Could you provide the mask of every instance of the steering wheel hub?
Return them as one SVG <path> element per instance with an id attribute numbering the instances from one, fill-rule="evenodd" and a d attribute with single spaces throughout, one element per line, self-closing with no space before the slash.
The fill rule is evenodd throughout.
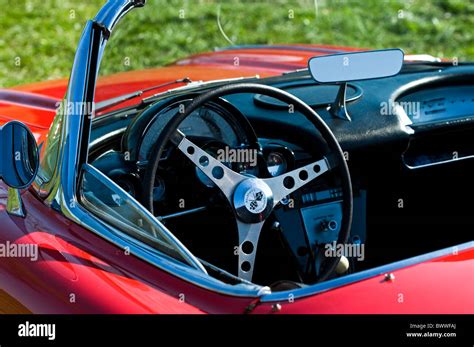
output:
<path id="1" fill-rule="evenodd" d="M 249 178 L 239 183 L 234 192 L 233 197 L 233 202 L 236 213 L 240 220 L 245 223 L 257 223 L 266 219 L 270 214 L 273 208 L 273 194 L 269 186 L 261 180 L 254 178 Z"/>

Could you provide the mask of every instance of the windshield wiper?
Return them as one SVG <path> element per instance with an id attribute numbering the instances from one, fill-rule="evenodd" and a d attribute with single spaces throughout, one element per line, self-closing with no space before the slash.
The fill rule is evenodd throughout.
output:
<path id="1" fill-rule="evenodd" d="M 162 88 L 171 85 L 179 83 L 192 83 L 192 80 L 188 77 L 184 77 L 184 78 L 154 86 L 125 95 L 110 99 L 97 103 L 95 112 L 100 112 L 106 109 L 113 107 L 122 103 L 129 100 L 139 97 L 145 93 L 153 90 Z"/>

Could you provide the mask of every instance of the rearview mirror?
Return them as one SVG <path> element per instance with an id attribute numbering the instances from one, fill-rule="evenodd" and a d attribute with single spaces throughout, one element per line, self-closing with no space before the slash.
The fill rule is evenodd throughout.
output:
<path id="1" fill-rule="evenodd" d="M 381 78 L 393 76 L 399 73 L 403 65 L 404 55 L 403 51 L 399 49 L 382 50 L 347 53 L 313 57 L 308 62 L 308 68 L 312 76 L 317 82 L 324 83 L 344 82 L 351 81 Z"/>
<path id="2" fill-rule="evenodd" d="M 0 128 L 0 177 L 10 188 L 19 189 L 23 189 L 28 188 L 33 182 L 39 169 L 39 156 L 38 149 L 35 138 L 29 129 L 23 124 L 17 121 L 11 121 Z"/>
<path id="3" fill-rule="evenodd" d="M 314 57 L 308 60 L 308 69 L 314 80 L 320 83 L 339 83 L 340 87 L 335 101 L 329 106 L 328 111 L 333 117 L 349 121 L 351 120 L 346 107 L 346 98 L 347 82 L 354 81 L 380 78 L 393 76 L 398 74 L 402 67 L 404 59 L 404 54 L 402 50 L 397 49 L 382 50 L 346 53 Z"/>

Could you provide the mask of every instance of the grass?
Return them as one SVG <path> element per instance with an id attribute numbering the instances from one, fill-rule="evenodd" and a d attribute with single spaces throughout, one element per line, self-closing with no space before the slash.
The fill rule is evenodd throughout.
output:
<path id="1" fill-rule="evenodd" d="M 229 40 L 236 44 L 316 43 L 373 48 L 400 47 L 410 53 L 425 53 L 448 58 L 456 57 L 460 60 L 474 60 L 474 0 L 287 0 L 149 0 L 147 6 L 127 16 L 113 35 L 102 66 L 103 74 L 163 65 L 192 54 L 230 45 Z M 76 0 L 0 0 L 0 88 L 37 81 L 67 77 L 70 71 L 75 50 L 85 21 L 93 16 L 105 1 L 93 0 L 84 1 Z M 228 39 L 220 31 L 217 22 L 219 8 L 221 26 Z"/>

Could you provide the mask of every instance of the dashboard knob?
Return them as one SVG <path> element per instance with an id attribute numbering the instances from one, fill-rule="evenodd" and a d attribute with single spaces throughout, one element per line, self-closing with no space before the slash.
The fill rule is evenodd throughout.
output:
<path id="1" fill-rule="evenodd" d="M 346 272 L 349 268 L 349 261 L 347 257 L 343 256 L 342 255 L 339 262 L 337 265 L 335 270 L 337 274 L 342 274 Z"/>
<path id="2" fill-rule="evenodd" d="M 326 220 L 321 221 L 320 226 L 320 230 L 323 231 L 333 231 L 337 230 L 338 226 L 338 222 L 335 220 L 330 220 L 324 219 Z"/>
<path id="3" fill-rule="evenodd" d="M 271 229 L 275 231 L 276 231 L 280 232 L 281 230 L 281 226 L 279 222 L 277 221 L 275 221 L 272 225 Z"/>

